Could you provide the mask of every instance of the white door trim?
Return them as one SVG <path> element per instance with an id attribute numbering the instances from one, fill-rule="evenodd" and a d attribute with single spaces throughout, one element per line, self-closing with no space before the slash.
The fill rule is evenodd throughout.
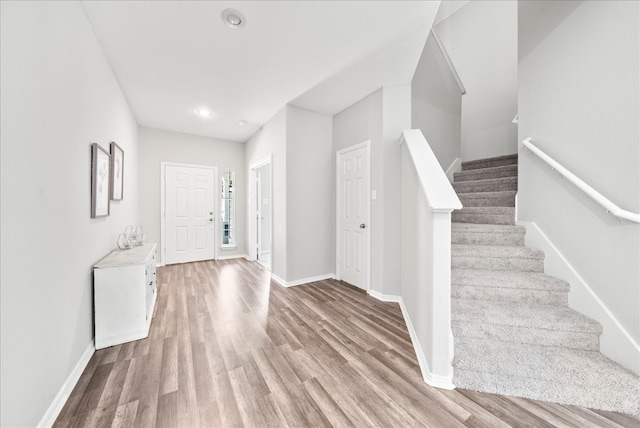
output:
<path id="1" fill-rule="evenodd" d="M 269 206 L 271 212 L 270 219 L 271 237 L 270 248 L 269 248 L 271 260 L 270 259 L 271 271 L 273 268 L 273 174 L 272 153 L 251 165 L 249 169 L 249 204 L 248 208 L 249 218 L 249 238 L 248 253 L 250 261 L 256 261 L 256 245 L 258 238 L 258 234 L 257 225 L 255 221 L 254 215 L 258 208 L 255 201 L 256 191 L 257 170 L 263 166 L 270 164 L 271 166 L 271 171 L 269 183 L 271 199 Z"/>
<path id="2" fill-rule="evenodd" d="M 165 263 L 166 246 L 165 233 L 166 224 L 165 217 L 165 186 L 165 171 L 167 166 L 200 168 L 213 170 L 214 174 L 214 191 L 218 188 L 219 178 L 217 173 L 218 168 L 214 166 L 206 165 L 186 164 L 170 162 L 161 162 L 161 178 L 160 183 L 161 189 L 160 214 L 159 212 L 161 223 L 161 233 L 159 246 L 160 260 L 160 265 L 164 267 Z M 214 195 L 214 218 L 216 219 L 214 227 L 214 259 L 218 259 L 219 255 L 219 244 L 217 240 L 218 235 L 217 230 L 219 223 L 218 218 L 219 196 L 216 192 Z"/>
<path id="3" fill-rule="evenodd" d="M 366 152 L 368 161 L 368 180 L 366 183 L 367 189 L 366 194 L 367 194 L 365 207 L 367 212 L 368 224 L 365 230 L 367 243 L 366 260 L 367 264 L 366 277 L 366 290 L 368 294 L 370 290 L 371 256 L 371 232 L 371 198 L 370 194 L 371 188 L 371 139 L 360 143 L 340 150 L 336 152 L 336 224 L 336 279 L 341 281 L 342 277 L 341 259 L 339 259 L 340 233 L 340 215 L 342 189 L 340 185 L 340 164 L 341 156 L 351 151 L 363 148 L 366 148 Z"/>

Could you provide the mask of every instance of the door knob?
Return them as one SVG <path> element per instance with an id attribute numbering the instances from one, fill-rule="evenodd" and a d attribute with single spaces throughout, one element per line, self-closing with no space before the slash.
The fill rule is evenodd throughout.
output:
<path id="1" fill-rule="evenodd" d="M 212 222 L 215 220 L 212 218 L 210 218 L 209 221 Z"/>
<path id="2" fill-rule="evenodd" d="M 364 223 L 362 223 L 362 225 L 361 223 L 359 227 L 362 229 L 366 229 L 364 228 L 366 227 Z"/>

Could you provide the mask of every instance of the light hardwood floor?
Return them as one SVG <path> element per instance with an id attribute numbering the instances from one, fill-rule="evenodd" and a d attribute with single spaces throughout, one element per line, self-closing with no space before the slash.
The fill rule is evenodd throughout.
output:
<path id="1" fill-rule="evenodd" d="M 238 259 L 227 261 L 211 261 L 168 266 L 158 269 L 158 298 L 149 338 L 96 351 L 57 420 L 55 426 L 118 427 L 326 427 L 620 427 L 639 427 L 640 419 L 626 415 L 462 390 L 445 391 L 429 387 L 422 380 L 408 332 L 397 304 L 381 302 L 346 284 L 330 280 L 286 289 L 270 281 L 269 272 L 257 264 Z"/>

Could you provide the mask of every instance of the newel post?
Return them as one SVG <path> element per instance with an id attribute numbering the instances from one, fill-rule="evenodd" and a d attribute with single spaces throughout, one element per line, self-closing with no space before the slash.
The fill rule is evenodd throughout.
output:
<path id="1" fill-rule="evenodd" d="M 430 289 L 433 294 L 431 299 L 432 305 L 430 309 L 432 316 L 431 347 L 432 351 L 431 362 L 432 378 L 430 384 L 442 388 L 453 389 L 453 338 L 451 326 L 451 209 L 438 210 L 432 208 L 431 237 L 430 242 L 432 247 L 430 252 L 433 258 L 429 281 L 434 286 Z"/>

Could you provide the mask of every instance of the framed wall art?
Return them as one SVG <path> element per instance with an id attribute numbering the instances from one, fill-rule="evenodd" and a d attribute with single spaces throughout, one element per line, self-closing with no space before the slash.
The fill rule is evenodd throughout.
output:
<path id="1" fill-rule="evenodd" d="M 124 153 L 121 147 L 114 142 L 110 142 L 111 162 L 111 167 L 110 171 L 111 175 L 111 189 L 110 200 L 123 200 L 123 191 Z"/>
<path id="2" fill-rule="evenodd" d="M 91 218 L 104 216 L 108 216 L 110 212 L 110 169 L 111 157 L 109 153 L 97 143 L 92 143 L 91 186 Z"/>

